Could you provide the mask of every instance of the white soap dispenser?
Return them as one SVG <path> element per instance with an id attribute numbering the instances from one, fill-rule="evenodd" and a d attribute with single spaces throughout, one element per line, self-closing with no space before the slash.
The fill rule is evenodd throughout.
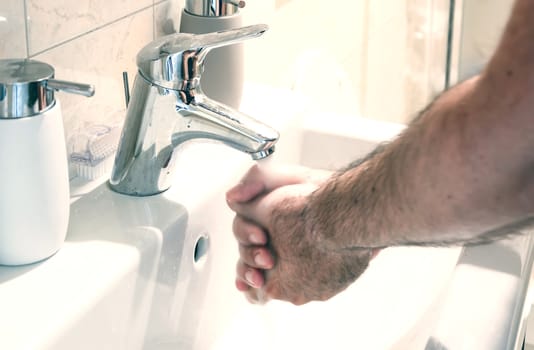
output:
<path id="1" fill-rule="evenodd" d="M 208 97 L 237 109 L 240 107 L 244 80 L 244 49 L 242 44 L 235 44 L 211 50 L 205 59 L 204 70 L 200 83 L 202 90 Z M 242 19 L 239 9 L 245 7 L 245 2 L 236 0 L 186 0 L 185 7 L 182 11 L 180 25 L 180 32 L 185 33 L 201 34 L 238 28 L 242 26 Z"/>
<path id="2" fill-rule="evenodd" d="M 54 254 L 61 246 L 66 236 L 70 207 L 68 168 L 62 116 L 59 101 L 54 98 L 54 90 L 60 90 L 90 96 L 95 92 L 92 86 L 55 80 L 53 67 L 45 63 L 33 60 L 15 59 L 2 59 L 0 63 L 0 265 L 18 265 L 27 264 L 42 260 Z"/>

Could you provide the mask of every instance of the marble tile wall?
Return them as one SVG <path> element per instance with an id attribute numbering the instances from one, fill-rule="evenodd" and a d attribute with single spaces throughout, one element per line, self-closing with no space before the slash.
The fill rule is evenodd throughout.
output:
<path id="1" fill-rule="evenodd" d="M 5 0 L 0 3 L 0 58 L 23 57 L 27 55 L 26 34 L 25 25 L 26 27 L 24 12 L 25 10 L 23 1 L 15 0 Z"/>
<path id="2" fill-rule="evenodd" d="M 29 34 L 29 55 L 34 55 L 47 49 L 105 26 L 124 17 L 131 16 L 152 6 L 152 0 L 116 0 L 112 1 L 106 0 L 77 1 L 65 0 L 42 1 L 37 0 L 27 0 L 26 2 Z"/>
<path id="3" fill-rule="evenodd" d="M 122 80 L 122 72 L 127 70 L 132 81 L 136 72 L 135 57 L 140 48 L 152 40 L 154 35 L 152 26 L 153 12 L 152 8 L 146 8 L 120 20 L 67 42 L 54 48 L 33 56 L 35 59 L 53 64 L 56 70 L 56 77 L 60 79 L 66 79 L 94 84 L 96 88 L 96 93 L 91 99 L 75 95 L 57 94 L 61 101 L 65 126 L 68 136 L 85 127 L 85 123 L 111 123 L 120 121 L 125 107 Z"/>
<path id="4" fill-rule="evenodd" d="M 362 1 L 342 1 L 334 8 L 325 7 L 323 0 L 249 0 L 243 12 L 244 24 L 267 23 L 271 28 L 264 37 L 247 42 L 245 46 L 245 78 L 250 82 L 294 89 L 312 98 L 316 109 L 402 122 L 409 118 L 410 94 L 418 90 L 407 82 L 407 62 L 427 62 L 428 44 L 414 53 L 408 46 L 417 46 L 408 40 L 413 31 L 409 19 L 413 9 L 406 0 Z M 129 72 L 131 83 L 135 74 L 135 56 L 140 48 L 156 37 L 173 32 L 179 25 L 180 12 L 186 0 L 1 0 L 0 5 L 0 58 L 27 57 L 47 62 L 56 67 L 56 78 L 94 84 L 97 90 L 93 98 L 87 99 L 83 97 L 58 93 L 62 105 L 67 141 L 90 124 L 106 124 L 121 123 L 125 110 L 122 82 L 122 71 Z M 436 2 L 448 3 L 446 0 L 417 0 L 423 7 Z M 423 74 L 428 73 L 428 68 L 423 68 Z M 414 54 L 421 60 L 414 61 Z"/>

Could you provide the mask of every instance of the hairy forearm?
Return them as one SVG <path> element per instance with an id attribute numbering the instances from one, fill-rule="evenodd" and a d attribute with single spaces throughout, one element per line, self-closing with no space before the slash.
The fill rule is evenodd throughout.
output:
<path id="1" fill-rule="evenodd" d="M 519 0 L 516 5 L 500 46 L 487 68 L 480 76 L 458 85 L 440 96 L 403 134 L 360 165 L 353 167 L 334 176 L 311 196 L 307 212 L 312 230 L 322 235 L 321 239 L 348 247 L 380 247 L 402 244 L 446 244 L 484 241 L 508 233 L 509 227 L 529 220 L 534 213 L 534 45 L 531 40 L 534 36 L 534 2 L 530 0 Z"/>

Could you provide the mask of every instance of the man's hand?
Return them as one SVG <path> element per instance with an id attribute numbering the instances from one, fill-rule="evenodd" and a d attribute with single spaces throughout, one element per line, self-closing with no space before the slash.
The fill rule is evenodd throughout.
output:
<path id="1" fill-rule="evenodd" d="M 293 172 L 266 172 L 257 167 L 253 167 L 239 185 L 230 190 L 227 195 L 228 205 L 237 213 L 234 223 L 234 233 L 239 243 L 240 259 L 237 266 L 236 286 L 253 302 L 265 302 L 271 299 L 277 299 L 289 301 L 295 304 L 301 304 L 314 300 L 326 300 L 348 287 L 365 269 L 373 255 L 373 251 L 368 249 L 344 249 L 334 250 L 321 244 L 321 236 L 313 231 L 313 218 L 307 218 L 306 207 L 308 196 L 326 177 L 326 172 L 318 176 L 310 176 L 310 171 L 297 170 Z"/>
<path id="2" fill-rule="evenodd" d="M 275 167 L 261 167 L 255 164 L 245 175 L 239 184 L 238 184 L 228 191 L 226 195 L 228 203 L 247 203 L 280 187 L 297 184 L 311 184 L 318 185 L 325 181 L 332 173 L 328 171 L 297 166 Z M 243 232 L 243 237 L 237 237 L 240 244 L 251 246 L 265 246 L 267 242 L 267 233 L 259 226 L 237 215 L 234 221 L 234 232 L 238 229 Z M 271 268 L 273 264 L 273 258 L 267 249 L 258 249 L 259 256 L 266 263 L 260 264 L 262 269 Z M 263 283 L 262 272 L 258 271 L 251 271 L 251 276 L 255 286 L 260 287 Z M 237 285 L 238 289 L 243 290 L 248 289 L 248 285 L 244 284 L 238 280 Z"/>

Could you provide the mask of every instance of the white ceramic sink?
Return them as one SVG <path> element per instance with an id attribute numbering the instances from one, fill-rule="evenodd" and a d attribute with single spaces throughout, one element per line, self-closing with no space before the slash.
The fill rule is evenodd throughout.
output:
<path id="1" fill-rule="evenodd" d="M 67 243 L 56 255 L 38 264 L 16 268 L 0 267 L 0 349 L 127 349 L 193 349 L 197 350 L 242 349 L 281 350 L 290 349 L 430 349 L 453 344 L 449 349 L 464 348 L 504 349 L 517 338 L 527 280 L 532 260 L 530 235 L 481 248 L 390 248 L 381 252 L 368 269 L 349 289 L 327 302 L 296 307 L 286 303 L 272 302 L 265 306 L 250 305 L 233 287 L 237 249 L 231 230 L 232 212 L 226 207 L 224 194 L 253 163 L 247 156 L 219 144 L 189 143 L 177 161 L 177 172 L 173 187 L 163 194 L 142 199 L 113 193 L 104 182 L 72 203 Z M 319 116 L 302 127 L 296 101 L 288 93 L 266 89 L 257 91 L 245 98 L 243 109 L 281 130 L 282 135 L 273 162 L 294 162 L 312 166 L 336 167 L 368 152 L 376 142 L 394 136 L 401 127 L 355 119 L 341 119 L 343 133 L 325 125 L 336 125 L 330 115 L 328 124 Z M 455 346 L 465 338 L 485 339 L 482 347 Z M 492 319 L 492 332 L 487 331 L 488 314 L 498 317 Z M 264 105 L 263 101 L 277 101 L 276 105 Z M 479 320 L 476 313 L 484 314 L 485 320 Z"/>
<path id="2" fill-rule="evenodd" d="M 461 248 L 396 248 L 385 250 L 375 259 L 366 273 L 348 290 L 326 303 L 312 303 L 306 306 L 296 307 L 287 303 L 273 302 L 265 306 L 250 305 L 234 288 L 235 264 L 238 256 L 237 249 L 230 230 L 233 215 L 226 207 L 222 193 L 210 203 L 210 210 L 205 216 L 204 224 L 209 235 L 211 244 L 204 271 L 191 269 L 193 277 L 188 281 L 207 281 L 205 292 L 199 289 L 180 300 L 174 299 L 173 304 L 187 305 L 188 311 L 180 314 L 171 306 L 171 313 L 177 317 L 167 324 L 175 324 L 168 334 L 155 334 L 163 327 L 155 325 L 148 334 L 146 349 L 256 349 L 269 350 L 296 349 L 353 349 L 357 348 L 374 349 L 412 349 L 423 348 L 431 335 L 442 296 L 455 268 Z M 283 138 L 277 150 L 279 159 L 275 156 L 273 162 L 291 160 L 308 165 L 330 167 L 365 154 L 376 144 L 377 139 L 395 135 L 401 128 L 389 125 L 389 130 L 383 130 L 377 135 L 350 139 L 349 135 L 332 137 L 323 129 L 305 128 L 302 133 L 292 133 L 290 146 Z M 378 127 L 380 123 L 365 124 L 361 121 L 354 126 Z M 162 311 L 168 310 L 168 301 L 159 304 Z M 176 188 L 172 188 L 166 195 L 173 197 Z M 287 146 L 290 155 L 283 154 Z"/>

